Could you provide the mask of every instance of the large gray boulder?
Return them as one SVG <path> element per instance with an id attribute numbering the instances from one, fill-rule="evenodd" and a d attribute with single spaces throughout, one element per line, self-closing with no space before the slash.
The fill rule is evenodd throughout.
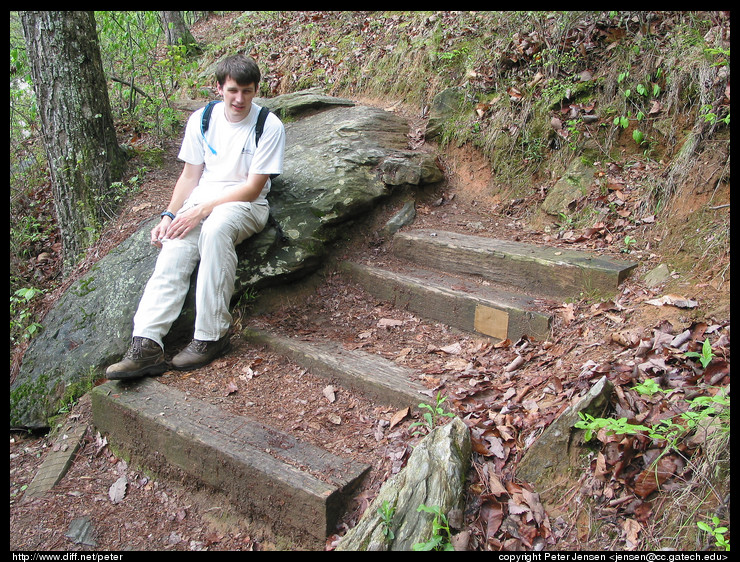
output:
<path id="1" fill-rule="evenodd" d="M 262 101 L 284 119 L 287 137 L 284 173 L 274 181 L 271 196 L 271 220 L 265 230 L 240 245 L 235 299 L 248 289 L 288 282 L 306 275 L 320 267 L 330 245 L 352 227 L 353 219 L 370 210 L 399 185 L 433 183 L 443 179 L 432 155 L 406 150 L 408 124 L 394 114 L 309 91 Z M 10 410 L 10 427 L 44 428 L 65 401 L 77 395 L 92 380 L 99 378 L 107 365 L 119 359 L 130 343 L 133 315 L 157 257 L 157 250 L 149 244 L 148 234 L 157 218 L 142 224 L 136 233 L 105 257 L 86 275 L 73 284 L 43 320 L 44 330 L 29 346 L 16 379 L 11 383 Z M 193 305 L 191 296 L 165 344 L 192 331 Z M 300 117 L 307 108 L 311 115 Z"/>

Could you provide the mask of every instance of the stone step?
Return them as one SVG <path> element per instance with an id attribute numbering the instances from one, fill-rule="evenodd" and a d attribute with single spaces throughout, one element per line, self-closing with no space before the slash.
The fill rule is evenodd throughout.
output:
<path id="1" fill-rule="evenodd" d="M 344 459 L 244 417 L 224 412 L 218 407 L 162 384 L 150 377 L 135 382 L 109 381 L 92 390 L 93 420 L 100 432 L 109 435 L 111 443 L 130 455 L 132 460 L 163 476 L 183 477 L 199 485 L 205 484 L 224 493 L 232 504 L 243 512 L 270 523 L 278 536 L 299 536 L 320 548 L 335 525 L 349 495 L 370 467 L 352 460 Z"/>
<path id="2" fill-rule="evenodd" d="M 242 331 L 243 337 L 252 343 L 261 344 L 307 368 L 315 375 L 338 381 L 345 388 L 357 391 L 382 403 L 400 408 L 407 407 L 416 408 L 420 402 L 428 403 L 430 399 L 429 391 L 424 385 L 416 380 L 413 371 L 382 357 L 359 350 L 348 350 L 338 343 L 329 341 L 313 342 L 290 338 L 252 329 Z"/>
<path id="3" fill-rule="evenodd" d="M 514 342 L 525 335 L 533 339 L 542 340 L 549 338 L 551 325 L 551 315 L 537 311 L 537 302 L 531 297 L 519 295 L 444 274 L 416 269 L 401 273 L 382 268 L 345 261 L 340 267 L 376 298 L 391 302 L 397 307 L 406 309 L 423 317 L 443 323 L 455 328 L 501 340 L 510 339 Z"/>
<path id="4" fill-rule="evenodd" d="M 517 287 L 527 293 L 555 299 L 577 298 L 583 293 L 607 297 L 614 295 L 618 286 L 638 264 L 586 252 L 461 234 L 450 232 L 420 229 L 395 233 L 393 240 L 393 252 L 398 257 L 431 269 L 479 276 L 504 285 Z"/>

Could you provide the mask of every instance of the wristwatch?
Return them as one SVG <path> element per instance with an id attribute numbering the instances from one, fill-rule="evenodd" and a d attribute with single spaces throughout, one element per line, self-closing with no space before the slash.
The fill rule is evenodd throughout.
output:
<path id="1" fill-rule="evenodd" d="M 175 219 L 175 215 L 169 211 L 166 210 L 160 214 L 161 219 L 162 218 L 166 216 L 170 217 L 173 221 Z"/>

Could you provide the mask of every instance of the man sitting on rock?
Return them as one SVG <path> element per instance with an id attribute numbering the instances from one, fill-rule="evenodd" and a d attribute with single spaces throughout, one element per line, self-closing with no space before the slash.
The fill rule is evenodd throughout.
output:
<path id="1" fill-rule="evenodd" d="M 189 287 L 191 275 L 199 261 L 196 285 L 196 314 L 194 338 L 189 345 L 172 359 L 172 366 L 179 371 L 200 368 L 229 351 L 230 345 L 228 332 L 231 324 L 229 306 L 234 289 L 237 261 L 235 246 L 250 236 L 261 231 L 268 220 L 269 210 L 266 196 L 270 190 L 270 175 L 282 173 L 285 138 L 282 122 L 272 112 L 268 115 L 258 146 L 255 146 L 255 127 L 261 107 L 254 103 L 261 77 L 256 62 L 245 55 L 234 55 L 222 60 L 216 71 L 218 91 L 223 101 L 215 105 L 206 131 L 202 128 L 203 109 L 194 112 L 187 124 L 184 139 L 178 157 L 186 163 L 174 188 L 170 203 L 161 215 L 161 221 L 151 232 L 151 243 L 161 249 L 154 271 L 145 289 L 134 318 L 132 344 L 122 360 L 106 369 L 107 379 L 128 379 L 159 374 L 167 368 L 164 357 L 163 339 L 181 312 Z"/>

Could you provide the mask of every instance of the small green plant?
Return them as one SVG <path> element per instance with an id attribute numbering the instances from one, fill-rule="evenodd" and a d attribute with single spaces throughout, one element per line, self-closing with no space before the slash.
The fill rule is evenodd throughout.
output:
<path id="1" fill-rule="evenodd" d="M 559 217 L 558 226 L 560 231 L 568 230 L 568 229 L 572 228 L 573 222 L 573 218 L 567 214 L 563 212 L 559 212 L 558 217 Z"/>
<path id="2" fill-rule="evenodd" d="M 574 427 L 585 430 L 584 438 L 588 443 L 596 433 L 603 428 L 612 433 L 621 435 L 637 433 L 641 431 L 648 431 L 651 429 L 645 426 L 632 424 L 628 423 L 627 418 L 621 418 L 617 419 L 611 418 L 595 418 L 588 413 L 578 412 L 582 420 L 575 423 Z"/>
<path id="3" fill-rule="evenodd" d="M 701 115 L 704 120 L 713 124 L 720 122 L 730 126 L 730 113 L 728 112 L 726 116 L 720 119 L 717 114 L 712 111 L 713 109 L 711 104 L 705 104 L 701 106 Z"/>
<path id="4" fill-rule="evenodd" d="M 711 361 L 714 356 L 711 345 L 708 338 L 706 338 L 702 345 L 702 349 L 701 353 L 695 352 L 686 352 L 683 356 L 693 358 L 698 358 L 703 368 L 707 369 L 706 368 Z"/>
<path id="5" fill-rule="evenodd" d="M 716 48 L 706 48 L 705 52 L 710 58 L 715 56 L 717 60 L 712 62 L 712 66 L 729 66 L 730 54 L 730 49 Z"/>
<path id="6" fill-rule="evenodd" d="M 25 287 L 16 290 L 10 297 L 10 334 L 11 344 L 17 341 L 18 338 L 29 339 L 35 336 L 42 328 L 41 324 L 33 320 L 33 313 L 28 306 L 31 300 L 44 291 L 33 287 Z"/>
<path id="7" fill-rule="evenodd" d="M 632 249 L 633 246 L 636 245 L 637 241 L 633 236 L 627 235 L 624 239 L 624 246 L 621 251 L 623 253 L 630 253 Z"/>
<path id="8" fill-rule="evenodd" d="M 584 120 L 580 119 L 572 119 L 568 120 L 565 124 L 565 128 L 568 134 L 567 136 L 568 140 L 568 145 L 570 149 L 575 151 L 579 149 L 579 139 L 582 134 L 580 128 L 580 126 Z"/>
<path id="9" fill-rule="evenodd" d="M 714 516 L 712 518 L 712 525 L 702 521 L 697 522 L 697 526 L 702 530 L 710 534 L 714 537 L 716 546 L 726 551 L 730 551 L 730 542 L 726 540 L 725 535 L 728 531 L 728 527 L 720 525 L 720 521 L 718 517 Z"/>
<path id="10" fill-rule="evenodd" d="M 453 418 L 454 414 L 445 412 L 441 405 L 446 399 L 438 391 L 434 406 L 424 403 L 419 403 L 419 408 L 427 411 L 423 413 L 424 422 L 420 421 L 412 423 L 410 427 L 425 426 L 429 432 L 436 427 L 437 421 L 439 417 L 446 417 Z M 412 434 L 414 435 L 421 434 L 421 431 L 417 431 Z"/>
<path id="11" fill-rule="evenodd" d="M 645 395 L 652 396 L 658 392 L 662 392 L 660 385 L 653 379 L 647 379 L 647 380 L 633 387 L 632 388 L 639 393 Z"/>
<path id="12" fill-rule="evenodd" d="M 464 46 L 458 49 L 453 49 L 448 51 L 436 53 L 437 60 L 440 61 L 443 68 L 453 66 L 465 61 L 469 54 L 469 48 Z"/>
<path id="13" fill-rule="evenodd" d="M 619 73 L 617 77 L 617 83 L 623 87 L 622 92 L 625 102 L 625 113 L 616 116 L 613 121 L 614 125 L 622 129 L 628 129 L 631 120 L 641 123 L 647 119 L 650 113 L 650 104 L 662 95 L 662 88 L 658 82 L 664 77 L 662 69 L 658 68 L 655 72 L 645 76 L 643 80 L 636 83 L 632 81 L 632 88 L 628 85 L 630 75 L 627 71 Z M 645 132 L 636 128 L 632 132 L 633 141 L 639 146 L 647 145 L 648 151 L 651 143 Z"/>
<path id="14" fill-rule="evenodd" d="M 614 118 L 614 125 L 621 127 L 621 128 L 626 129 L 629 125 L 629 121 L 628 117 L 622 115 Z"/>
<path id="15" fill-rule="evenodd" d="M 384 500 L 378 510 L 382 520 L 383 534 L 387 541 L 392 541 L 395 537 L 394 533 L 391 527 L 392 520 L 395 513 L 395 506 L 391 506 L 387 500 Z"/>
<path id="16" fill-rule="evenodd" d="M 439 506 L 428 507 L 422 503 L 417 510 L 417 512 L 423 511 L 434 515 L 432 526 L 432 535 L 426 542 L 416 543 L 412 547 L 414 551 L 453 551 L 454 549 L 450 541 L 450 530 L 447 518 L 441 511 Z"/>
<path id="17" fill-rule="evenodd" d="M 718 409 L 713 404 L 730 407 L 729 397 L 721 394 L 714 396 L 701 396 L 688 401 L 688 409 L 678 416 L 680 423 L 671 418 L 664 419 L 652 427 L 629 423 L 626 418 L 595 418 L 588 413 L 578 412 L 581 420 L 575 423 L 573 427 L 585 430 L 584 438 L 586 442 L 590 441 L 597 432 L 603 428 L 612 433 L 620 435 L 631 435 L 644 432 L 653 439 L 666 441 L 665 451 L 678 448 L 679 439 L 694 429 L 704 420 L 718 413 Z M 654 388 L 651 384 L 644 388 Z"/>
<path id="18" fill-rule="evenodd" d="M 48 236 L 49 226 L 37 218 L 29 216 L 24 216 L 12 221 L 10 228 L 10 247 L 12 252 L 22 257 L 29 257 L 35 244 Z"/>

